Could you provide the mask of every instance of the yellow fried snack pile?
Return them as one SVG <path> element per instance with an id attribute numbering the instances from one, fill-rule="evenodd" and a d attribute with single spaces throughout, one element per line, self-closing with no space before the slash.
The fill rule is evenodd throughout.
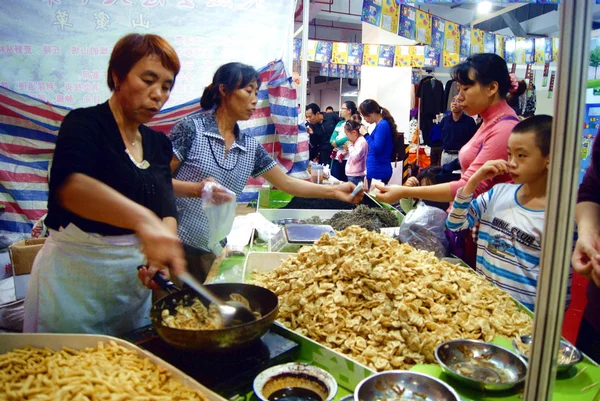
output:
<path id="1" fill-rule="evenodd" d="M 98 347 L 75 350 L 65 347 L 59 351 L 29 347 L 18 349 L 0 356 L 0 400 L 16 401 L 31 400 L 39 401 L 46 400 L 105 400 L 200 401 L 207 400 L 201 392 L 187 388 L 170 377 L 170 373 L 146 359 L 140 358 L 135 351 L 123 347 L 112 341 L 108 344 L 99 343 Z"/>
<path id="2" fill-rule="evenodd" d="M 445 341 L 464 338 L 490 341 L 498 334 L 509 338 L 532 332 L 532 319 L 520 309 L 508 294 L 492 285 L 468 268 L 441 261 L 428 252 L 414 249 L 387 236 L 352 226 L 332 237 L 325 235 L 311 247 L 304 247 L 272 272 L 254 275 L 255 282 L 273 291 L 279 296 L 280 305 L 278 320 L 287 327 L 378 371 L 394 369 L 407 369 L 416 364 L 435 362 L 434 351 L 436 346 Z"/>

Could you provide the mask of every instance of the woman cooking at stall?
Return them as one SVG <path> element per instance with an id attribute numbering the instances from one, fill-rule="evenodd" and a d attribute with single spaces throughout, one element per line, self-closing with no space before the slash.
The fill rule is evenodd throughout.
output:
<path id="1" fill-rule="evenodd" d="M 112 94 L 108 102 L 92 107 L 73 110 L 64 118 L 57 139 L 49 183 L 48 214 L 45 222 L 51 234 L 34 261 L 25 304 L 24 332 L 98 333 L 118 335 L 148 324 L 151 294 L 138 280 L 137 266 L 145 263 L 170 266 L 175 273 L 185 271 L 185 257 L 177 235 L 176 212 L 169 163 L 172 156 L 171 143 L 166 136 L 143 125 L 151 120 L 168 100 L 180 67 L 178 56 L 168 42 L 156 35 L 131 34 L 119 39 L 113 50 L 109 62 L 107 81 Z"/>
<path id="2" fill-rule="evenodd" d="M 250 119 L 256 107 L 260 81 L 258 73 L 253 67 L 239 63 L 228 63 L 218 68 L 210 85 L 206 87 L 201 99 L 201 106 L 204 112 L 183 119 L 173 127 L 170 136 L 173 143 L 174 156 L 171 165 L 174 172 L 173 185 L 180 219 L 179 234 L 183 242 L 190 272 L 201 280 L 205 279 L 215 258 L 208 248 L 208 219 L 202 208 L 201 196 L 205 183 L 212 178 L 239 196 L 250 176 L 256 177 L 261 176 L 279 189 L 292 195 L 305 197 L 333 198 L 345 201 L 352 201 L 351 193 L 354 188 L 354 184 L 346 183 L 335 186 L 324 186 L 293 178 L 285 174 L 257 141 L 239 128 L 237 122 Z"/>

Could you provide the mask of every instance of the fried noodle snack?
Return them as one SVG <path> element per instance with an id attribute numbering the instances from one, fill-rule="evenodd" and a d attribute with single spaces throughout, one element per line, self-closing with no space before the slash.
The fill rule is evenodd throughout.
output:
<path id="1" fill-rule="evenodd" d="M 385 235 L 371 232 L 352 225 L 333 238 L 325 234 L 311 247 L 303 247 L 296 256 L 291 256 L 272 272 L 254 275 L 255 282 L 275 292 L 279 296 L 280 305 L 278 320 L 287 327 L 341 353 L 375 370 L 406 369 L 418 363 L 435 363 L 434 351 L 436 346 L 448 340 L 464 338 L 490 341 L 497 335 L 511 337 L 531 332 L 532 319 L 519 309 L 510 296 L 467 268 L 441 261 L 428 252 L 416 250 Z"/>
<path id="2" fill-rule="evenodd" d="M 190 400 L 203 401 L 207 398 L 201 392 L 187 388 L 170 377 L 170 373 L 163 368 L 154 364 L 150 360 L 141 358 L 134 351 L 121 346 L 112 341 L 107 344 L 99 343 L 98 347 L 75 350 L 65 347 L 59 351 L 29 347 L 18 349 L 0 356 L 0 399 L 11 401 L 33 400 L 37 401 L 48 400 L 109 400 L 113 401 L 118 400 L 186 401 Z"/>

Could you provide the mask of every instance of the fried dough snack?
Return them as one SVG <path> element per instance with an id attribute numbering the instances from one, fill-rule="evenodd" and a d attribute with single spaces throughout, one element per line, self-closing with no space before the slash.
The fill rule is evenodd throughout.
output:
<path id="1" fill-rule="evenodd" d="M 525 313 L 520 311 L 511 297 L 468 268 L 441 261 L 428 252 L 416 250 L 385 235 L 371 232 L 353 225 L 333 237 L 324 234 L 313 246 L 302 248 L 296 256 L 290 257 L 272 272 L 255 275 L 254 281 L 278 294 L 280 305 L 278 320 L 285 326 L 378 371 L 394 369 L 407 369 L 418 363 L 435 363 L 434 351 L 436 346 L 445 341 L 464 338 L 490 341 L 497 335 L 511 337 L 531 332 L 533 320 Z"/>
<path id="2" fill-rule="evenodd" d="M 37 401 L 54 400 L 108 400 L 197 401 L 206 401 L 206 396 L 199 391 L 188 388 L 170 377 L 170 372 L 146 359 L 139 356 L 133 351 L 111 341 L 107 344 L 100 342 L 96 348 L 88 348 L 81 350 L 76 350 L 65 347 L 58 351 L 30 347 L 22 348 L 0 355 L 0 400 L 18 401 L 33 400 Z"/>

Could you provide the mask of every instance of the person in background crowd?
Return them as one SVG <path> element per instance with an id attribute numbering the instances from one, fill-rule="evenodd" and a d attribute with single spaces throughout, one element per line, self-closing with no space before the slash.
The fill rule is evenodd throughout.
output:
<path id="1" fill-rule="evenodd" d="M 458 158 L 458 154 L 460 150 L 473 136 L 477 130 L 475 120 L 465 114 L 456 96 L 451 100 L 451 115 L 444 117 L 441 122 L 440 126 L 442 141 L 442 148 L 441 165 L 444 165 Z"/>
<path id="2" fill-rule="evenodd" d="M 507 292 L 530 310 L 534 310 L 541 252 L 542 235 L 544 227 L 544 214 L 546 207 L 546 193 L 552 125 L 552 116 L 540 115 L 524 120 L 515 126 L 509 138 L 508 147 L 508 160 L 496 160 L 488 161 L 471 176 L 465 186 L 459 189 L 447 219 L 447 228 L 453 231 L 457 231 L 472 227 L 481 222 L 478 238 L 476 270 L 488 280 Z M 499 184 L 473 200 L 473 193 L 481 181 L 509 173 L 515 184 Z"/>
<path id="3" fill-rule="evenodd" d="M 592 149 L 592 161 L 586 172 L 578 192 L 578 203 L 576 207 L 576 218 L 578 237 L 572 258 L 572 265 L 574 270 L 589 280 L 587 288 L 587 303 L 579 330 L 576 345 L 578 349 L 600 364 L 600 190 L 600 143 L 599 136 L 594 141 Z"/>
<path id="4" fill-rule="evenodd" d="M 345 169 L 348 158 L 348 155 L 343 146 L 349 141 L 344 129 L 346 121 L 350 120 L 352 115 L 357 113 L 356 104 L 352 101 L 347 101 L 342 104 L 340 112 L 342 120 L 338 122 L 330 139 L 330 142 L 334 149 L 331 155 L 332 159 L 331 170 L 331 175 L 341 181 L 348 181 L 345 173 Z"/>
<path id="5" fill-rule="evenodd" d="M 336 126 L 340 119 L 335 113 L 322 113 L 318 105 L 312 103 L 306 106 L 305 115 L 308 122 L 307 131 L 309 135 L 310 148 L 309 155 L 311 161 L 316 161 L 320 164 L 330 164 L 331 158 L 331 153 L 333 149 L 330 143 L 330 139 Z"/>
<path id="6" fill-rule="evenodd" d="M 368 135 L 367 129 L 363 123 L 361 115 L 358 113 L 356 113 L 351 116 L 351 120 L 356 122 L 360 124 L 360 134 L 364 136 Z"/>
<path id="7" fill-rule="evenodd" d="M 510 107 L 514 110 L 517 116 L 521 116 L 523 111 L 520 102 L 520 97 L 524 94 L 527 89 L 527 84 L 525 80 L 518 80 L 518 86 L 517 90 L 513 93 L 509 94 L 507 98 L 507 102 Z"/>
<path id="8" fill-rule="evenodd" d="M 183 242 L 190 273 L 204 281 L 216 257 L 208 248 L 209 229 L 208 218 L 203 210 L 202 194 L 207 180 L 214 180 L 239 196 L 242 192 L 250 176 L 255 177 L 261 176 L 280 190 L 296 196 L 319 198 L 333 198 L 348 202 L 361 200 L 361 193 L 353 199 L 350 195 L 356 185 L 349 183 L 333 186 L 318 185 L 286 175 L 258 141 L 239 129 L 238 122 L 250 119 L 257 105 L 260 82 L 258 72 L 251 66 L 235 62 L 222 65 L 215 72 L 212 83 L 205 88 L 201 98 L 202 112 L 182 119 L 172 129 L 170 135 L 173 145 L 173 156 L 171 167 L 174 173 L 173 187 L 175 192 L 177 209 L 180 216 L 179 234 Z"/>
<path id="9" fill-rule="evenodd" d="M 368 123 L 376 125 L 371 134 L 365 138 L 368 144 L 367 167 L 367 183 L 369 188 L 373 179 L 381 180 L 386 185 L 392 175 L 392 162 L 394 147 L 394 141 L 398 134 L 395 122 L 388 110 L 382 107 L 374 99 L 367 99 L 361 103 L 359 108 L 364 120 Z"/>
<path id="10" fill-rule="evenodd" d="M 509 75 L 505 60 L 494 54 L 478 54 L 470 57 L 464 62 L 454 67 L 452 77 L 458 81 L 459 89 L 457 99 L 465 112 L 470 116 L 481 115 L 483 122 L 481 127 L 466 145 L 461 148 L 459 156 L 462 173 L 460 180 L 423 187 L 392 186 L 377 188 L 382 192 L 376 196 L 384 202 L 393 203 L 400 199 L 409 197 L 442 202 L 452 202 L 459 188 L 465 185 L 473 174 L 488 160 L 506 159 L 508 138 L 513 128 L 519 120 L 506 101 L 507 93 L 517 91 L 518 83 L 516 77 Z M 475 188 L 474 197 L 485 192 L 498 183 L 511 181 L 511 177 L 507 174 L 486 178 Z"/>
<path id="11" fill-rule="evenodd" d="M 332 106 L 327 106 L 325 111 L 327 114 L 332 113 L 334 113 L 334 110 Z"/>
<path id="12" fill-rule="evenodd" d="M 356 185 L 361 182 L 363 182 L 366 174 L 366 160 L 368 152 L 368 145 L 364 137 L 360 133 L 361 126 L 358 122 L 351 120 L 345 122 L 344 127 L 345 133 L 348 138 L 348 142 L 343 146 L 346 146 L 348 154 L 348 160 L 345 167 L 345 171 L 348 181 Z"/>
<path id="13" fill-rule="evenodd" d="M 166 136 L 145 126 L 160 110 L 168 100 L 180 68 L 180 62 L 175 51 L 167 41 L 156 35 L 130 34 L 120 39 L 113 49 L 108 66 L 107 83 L 112 94 L 107 102 L 96 106 L 71 111 L 62 121 L 54 152 L 49 184 L 48 213 L 45 223 L 50 231 L 50 235 L 34 261 L 25 304 L 24 332 L 37 332 L 122 334 L 150 323 L 151 292 L 138 280 L 137 265 L 149 265 L 141 274 L 153 275 L 160 266 L 170 266 L 174 273 L 185 272 L 185 258 L 177 233 L 177 216 L 169 165 L 172 155 L 171 143 Z M 163 273 L 168 277 L 168 270 L 162 268 Z"/>

